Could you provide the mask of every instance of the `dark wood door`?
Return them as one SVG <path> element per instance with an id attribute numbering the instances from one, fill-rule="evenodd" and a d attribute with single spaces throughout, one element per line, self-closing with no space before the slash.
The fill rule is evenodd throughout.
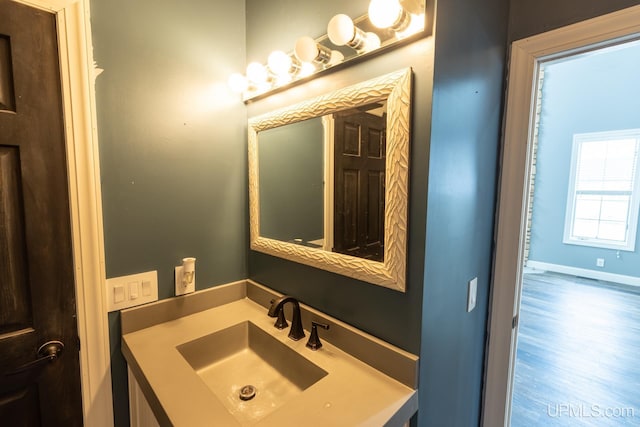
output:
<path id="1" fill-rule="evenodd" d="M 82 426 L 82 412 L 77 328 L 67 173 L 55 15 L 7 0 L 0 0 L 0 425 L 15 426 Z M 38 353 L 39 348 L 46 343 L 50 343 Z"/>
<path id="2" fill-rule="evenodd" d="M 386 151 L 386 117 L 353 110 L 335 114 L 334 158 L 334 247 L 332 251 L 382 262 L 384 256 L 385 167 Z"/>

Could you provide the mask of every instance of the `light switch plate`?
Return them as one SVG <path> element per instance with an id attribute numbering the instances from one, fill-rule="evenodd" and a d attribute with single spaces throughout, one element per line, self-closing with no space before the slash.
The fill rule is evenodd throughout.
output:
<path id="1" fill-rule="evenodd" d="M 107 303 L 109 312 L 115 311 L 147 303 L 158 300 L 158 288 L 157 271 L 151 271 L 147 272 L 106 279 Z"/>
<path id="2" fill-rule="evenodd" d="M 149 280 L 143 280 L 141 284 L 142 290 L 142 295 L 145 296 L 150 296 L 152 291 L 152 282 Z"/>
<path id="3" fill-rule="evenodd" d="M 477 292 L 477 277 L 468 282 L 467 308 L 467 312 L 471 312 L 475 307 L 476 306 Z"/>
<path id="4" fill-rule="evenodd" d="M 118 284 L 113 287 L 113 302 L 117 304 L 119 303 L 123 303 L 124 302 L 126 298 L 126 294 L 124 286 L 122 284 Z"/>
<path id="5" fill-rule="evenodd" d="M 139 281 L 131 281 L 133 282 L 129 282 L 129 300 L 133 300 L 137 299 L 139 295 L 139 291 L 140 283 Z"/>

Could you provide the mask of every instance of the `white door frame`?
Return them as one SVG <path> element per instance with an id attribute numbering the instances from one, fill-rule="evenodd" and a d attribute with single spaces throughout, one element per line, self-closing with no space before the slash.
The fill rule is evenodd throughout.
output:
<path id="1" fill-rule="evenodd" d="M 486 427 L 507 426 L 510 420 L 511 400 L 517 331 L 517 326 L 512 329 L 512 321 L 519 311 L 525 236 L 529 196 L 530 163 L 539 67 L 542 63 L 575 53 L 605 46 L 616 40 L 640 38 L 640 5 L 629 8 L 514 42 L 511 47 L 511 52 L 505 120 L 497 220 L 496 244 L 489 324 L 489 330 L 482 422 Z"/>
<path id="2" fill-rule="evenodd" d="M 55 14 L 57 24 L 60 66 L 62 84 L 64 121 L 69 187 L 78 330 L 80 341 L 80 361 L 84 425 L 91 426 L 113 426 L 112 391 L 111 387 L 109 337 L 106 304 L 104 295 L 105 283 L 104 247 L 98 149 L 95 107 L 95 71 L 92 51 L 89 0 L 13 0 Z"/>

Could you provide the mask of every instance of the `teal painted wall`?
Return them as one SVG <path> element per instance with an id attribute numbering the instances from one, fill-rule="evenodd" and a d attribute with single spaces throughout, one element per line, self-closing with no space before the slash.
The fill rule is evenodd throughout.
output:
<path id="1" fill-rule="evenodd" d="M 531 246 L 529 260 L 638 277 L 640 273 L 640 232 L 636 237 L 636 251 L 621 251 L 617 257 L 616 250 L 564 244 L 563 239 L 574 134 L 630 129 L 640 129 L 640 78 L 638 74 L 640 67 L 640 43 L 633 47 L 579 58 L 546 66 L 542 91 L 542 104 L 538 143 L 535 185 L 532 218 Z M 604 268 L 596 267 L 596 258 L 605 258 Z"/>
<path id="2" fill-rule="evenodd" d="M 227 91 L 226 82 L 229 73 L 244 67 L 245 47 L 245 17 L 244 2 L 190 0 L 186 2 L 171 0 L 92 0 L 91 4 L 94 57 L 98 67 L 105 70 L 96 80 L 96 94 L 107 278 L 151 270 L 158 270 L 159 298 L 168 298 L 174 295 L 173 269 L 185 255 L 197 257 L 197 289 L 247 278 L 246 109 L 237 96 Z M 120 352 L 120 313 L 110 313 L 109 318 L 111 343 L 115 420 L 117 426 L 128 425 L 126 366 Z"/>
<path id="3" fill-rule="evenodd" d="M 509 38 L 510 42 L 541 33 L 629 7 L 639 5 L 638 0 L 564 0 L 560 1 L 552 0 L 510 0 L 509 19 Z"/>
<path id="4" fill-rule="evenodd" d="M 436 23 L 433 110 L 430 144 L 429 176 L 421 356 L 419 425 L 424 426 L 478 426 L 480 418 L 487 317 L 488 313 L 498 151 L 501 124 L 508 4 L 506 0 L 479 2 L 463 0 L 438 1 Z M 467 282 L 478 277 L 477 306 L 470 314 L 466 312 Z"/>

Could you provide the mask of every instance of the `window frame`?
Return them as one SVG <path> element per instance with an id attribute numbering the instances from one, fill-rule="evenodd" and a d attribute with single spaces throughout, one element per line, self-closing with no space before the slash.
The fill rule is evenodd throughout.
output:
<path id="1" fill-rule="evenodd" d="M 637 238 L 638 221 L 640 214 L 640 129 L 626 129 L 613 131 L 578 133 L 573 135 L 570 171 L 564 226 L 563 243 L 567 244 L 634 252 Z M 576 187 L 579 146 L 584 142 L 619 140 L 621 139 L 635 139 L 638 146 L 638 153 L 636 157 L 635 173 L 631 195 L 630 206 L 627 219 L 627 226 L 626 241 L 618 243 L 614 241 L 595 238 L 578 238 L 573 236 L 572 232 L 574 224 L 577 193 Z"/>

